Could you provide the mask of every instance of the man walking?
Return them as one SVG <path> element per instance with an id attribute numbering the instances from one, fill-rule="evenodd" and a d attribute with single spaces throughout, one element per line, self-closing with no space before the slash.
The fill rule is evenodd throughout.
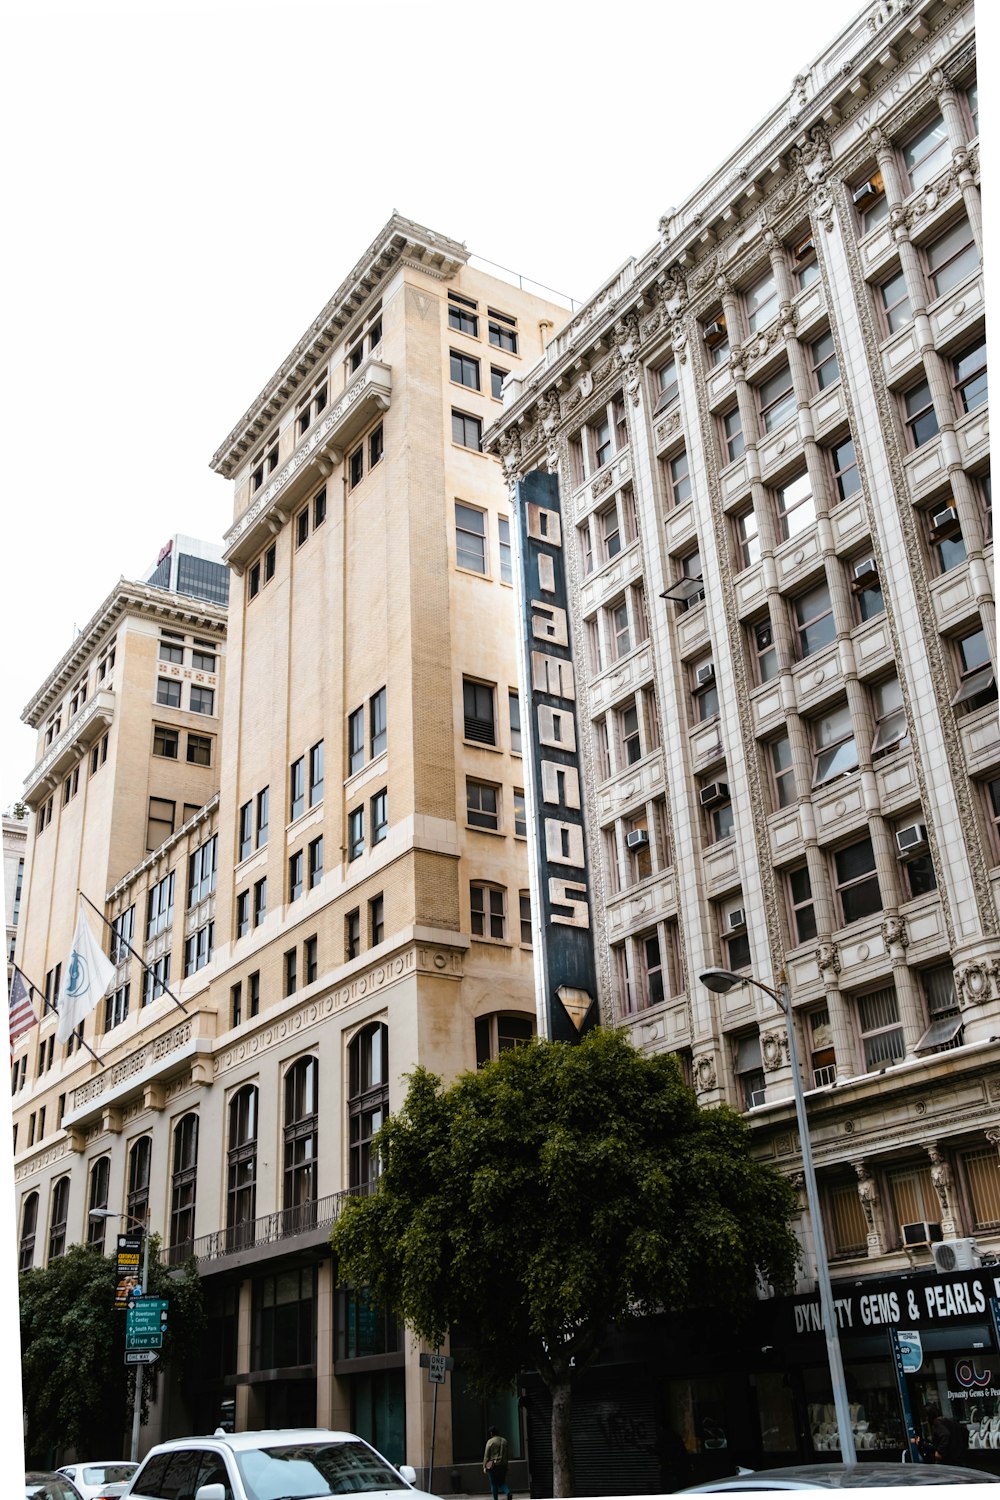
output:
<path id="1" fill-rule="evenodd" d="M 501 1435 L 496 1427 L 489 1427 L 483 1458 L 483 1471 L 487 1474 L 490 1484 L 492 1500 L 498 1500 L 498 1495 L 503 1494 L 510 1500 L 512 1492 L 506 1480 L 509 1452 L 508 1440 Z"/>

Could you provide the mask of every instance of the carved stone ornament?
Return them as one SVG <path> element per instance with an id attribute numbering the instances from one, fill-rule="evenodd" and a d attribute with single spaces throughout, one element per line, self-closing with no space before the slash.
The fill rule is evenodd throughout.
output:
<path id="1" fill-rule="evenodd" d="M 579 387 L 579 393 L 581 398 L 586 399 L 590 396 L 594 388 L 594 380 L 590 371 L 585 371 L 580 378 Z"/>
<path id="2" fill-rule="evenodd" d="M 672 345 L 676 360 L 682 364 L 686 363 L 687 356 L 688 334 L 684 322 L 679 319 L 674 321 L 671 331 Z"/>
<path id="3" fill-rule="evenodd" d="M 707 1093 L 717 1088 L 717 1076 L 714 1056 L 710 1054 L 703 1054 L 696 1061 L 694 1065 L 694 1081 L 696 1093 Z"/>
<path id="4" fill-rule="evenodd" d="M 558 393 L 553 390 L 549 390 L 540 397 L 538 404 L 539 413 L 541 417 L 542 428 L 547 437 L 551 435 L 561 421 L 560 403 Z"/>
<path id="5" fill-rule="evenodd" d="M 660 285 L 660 297 L 667 315 L 672 320 L 679 319 L 689 301 L 686 280 L 678 268 L 674 267 L 667 271 Z"/>
<path id="6" fill-rule="evenodd" d="M 854 1162 L 854 1169 L 858 1178 L 858 1194 L 861 1201 L 869 1233 L 875 1232 L 875 1211 L 878 1204 L 878 1192 L 876 1183 L 864 1162 Z"/>
<path id="7" fill-rule="evenodd" d="M 931 1161 L 931 1178 L 941 1206 L 942 1216 L 946 1221 L 952 1219 L 951 1194 L 953 1183 L 951 1172 L 936 1143 L 927 1143 L 926 1148 Z"/>
<path id="8" fill-rule="evenodd" d="M 802 147 L 793 147 L 789 157 L 797 165 L 801 165 L 806 179 L 811 186 L 815 186 L 825 180 L 826 175 L 832 163 L 832 158 L 827 131 L 823 126 L 816 125 L 810 130 Z"/>
<path id="9" fill-rule="evenodd" d="M 883 939 L 888 949 L 896 948 L 904 950 L 908 947 L 909 941 L 905 920 L 897 915 L 889 915 L 884 918 L 881 925 Z"/>
<path id="10" fill-rule="evenodd" d="M 989 989 L 989 978 L 986 965 L 980 962 L 971 962 L 955 972 L 955 986 L 961 1006 L 965 1008 L 980 1004 L 987 997 Z"/>
<path id="11" fill-rule="evenodd" d="M 655 429 L 656 442 L 661 443 L 672 433 L 680 428 L 682 421 L 681 413 L 677 410 L 669 414 Z"/>
<path id="12" fill-rule="evenodd" d="M 623 364 L 630 366 L 639 350 L 640 337 L 637 316 L 633 311 L 615 323 L 612 336 L 619 356 Z"/>
<path id="13" fill-rule="evenodd" d="M 521 441 L 520 435 L 516 429 L 511 429 L 499 435 L 498 444 L 504 468 L 508 475 L 512 475 L 519 470 L 522 458 Z"/>
<path id="14" fill-rule="evenodd" d="M 818 968 L 824 976 L 829 977 L 839 975 L 841 968 L 839 954 L 836 944 L 829 942 L 821 942 L 816 951 L 816 960 Z"/>
<path id="15" fill-rule="evenodd" d="M 787 1036 L 783 1037 L 780 1032 L 767 1032 L 761 1034 L 761 1048 L 764 1071 L 773 1072 L 781 1068 L 784 1063 L 787 1044 Z"/>
<path id="16" fill-rule="evenodd" d="M 592 497 L 596 499 L 610 489 L 613 483 L 613 474 L 607 473 L 598 477 L 594 482 L 592 488 Z"/>
<path id="17" fill-rule="evenodd" d="M 1000 1128 L 987 1129 L 984 1133 L 986 1138 L 997 1150 L 1000 1156 Z"/>

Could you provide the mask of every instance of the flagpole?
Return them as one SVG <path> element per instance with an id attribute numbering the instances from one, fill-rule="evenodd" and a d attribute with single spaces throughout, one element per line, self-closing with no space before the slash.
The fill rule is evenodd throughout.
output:
<path id="1" fill-rule="evenodd" d="M 88 898 L 82 890 L 78 890 L 78 894 L 100 918 L 110 930 L 119 943 L 123 944 L 128 950 L 139 962 L 144 972 L 149 972 L 150 966 L 145 963 L 141 956 L 124 937 L 117 933 L 112 922 L 108 920 L 95 904 Z M 159 985 L 160 991 L 167 994 L 181 1010 L 187 1013 L 187 1006 L 160 980 L 154 978 L 154 983 Z"/>
<path id="2" fill-rule="evenodd" d="M 58 1006 L 46 996 L 44 991 L 30 979 L 20 965 L 15 966 L 27 982 L 30 990 L 41 998 L 44 1010 L 50 1011 L 58 1016 Z M 103 1070 L 108 1066 L 84 1039 L 81 1035 L 77 1035 L 78 1044 L 86 1049 Z"/>

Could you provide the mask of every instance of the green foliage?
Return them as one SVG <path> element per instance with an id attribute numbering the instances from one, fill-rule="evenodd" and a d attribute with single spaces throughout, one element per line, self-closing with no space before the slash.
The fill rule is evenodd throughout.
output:
<path id="1" fill-rule="evenodd" d="M 786 1180 L 750 1155 L 748 1127 L 731 1109 L 701 1110 L 670 1054 L 641 1055 L 620 1032 L 596 1029 L 576 1045 L 542 1042 L 508 1051 L 479 1072 L 462 1075 L 448 1088 L 422 1068 L 410 1075 L 407 1099 L 377 1137 L 384 1164 L 376 1193 L 348 1201 L 331 1235 L 342 1279 L 368 1286 L 378 1305 L 395 1309 L 417 1335 L 435 1347 L 453 1326 L 473 1348 L 463 1360 L 483 1388 L 511 1383 L 519 1369 L 537 1368 L 550 1387 L 580 1372 L 598 1354 L 608 1324 L 658 1309 L 710 1303 L 736 1311 L 751 1301 L 759 1275 L 782 1290 L 791 1282 L 798 1246 L 788 1224 L 796 1199 Z"/>
<path id="2" fill-rule="evenodd" d="M 127 1452 L 134 1378 L 124 1363 L 125 1312 L 114 1308 L 116 1279 L 114 1258 L 101 1255 L 91 1248 L 75 1245 L 45 1268 L 33 1269 L 20 1275 L 20 1320 L 23 1397 L 27 1421 L 25 1448 L 29 1463 L 47 1465 L 70 1449 L 113 1456 Z M 158 1262 L 159 1240 L 154 1234 L 150 1242 L 148 1295 L 170 1298 L 168 1329 L 156 1373 L 165 1366 L 182 1375 L 194 1358 L 204 1326 L 201 1286 L 194 1261 L 188 1263 L 179 1279 L 173 1279 Z M 144 1417 L 148 1412 L 151 1380 L 144 1380 Z"/>

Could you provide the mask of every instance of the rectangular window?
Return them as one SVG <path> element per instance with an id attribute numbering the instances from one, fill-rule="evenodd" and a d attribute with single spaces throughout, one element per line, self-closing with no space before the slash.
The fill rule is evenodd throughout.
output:
<path id="1" fill-rule="evenodd" d="M 528 890 L 521 890 L 519 894 L 520 942 L 524 946 L 533 946 L 530 895 Z"/>
<path id="2" fill-rule="evenodd" d="M 886 325 L 890 333 L 895 334 L 912 320 L 912 309 L 908 293 L 905 275 L 902 271 L 898 271 L 879 286 L 881 301 Z"/>
<path id="3" fill-rule="evenodd" d="M 356 909 L 345 914 L 345 960 L 350 961 L 357 957 L 360 951 L 360 911 Z"/>
<path id="4" fill-rule="evenodd" d="M 951 701 L 953 707 L 962 707 L 963 711 L 969 712 L 981 707 L 997 698 L 997 686 L 988 644 L 984 631 L 978 630 L 956 640 L 955 645 L 959 667 L 960 686 Z"/>
<path id="5" fill-rule="evenodd" d="M 472 882 L 470 886 L 471 928 L 472 936 L 502 940 L 506 939 L 506 893 L 505 888 L 481 882 Z"/>
<path id="6" fill-rule="evenodd" d="M 903 747 L 908 743 L 908 727 L 900 683 L 896 675 L 883 682 L 874 684 L 871 690 L 872 704 L 877 725 L 872 744 L 873 755 Z"/>
<path id="7" fill-rule="evenodd" d="M 935 299 L 945 295 L 980 268 L 980 258 L 969 220 L 962 218 L 926 248 L 925 252 L 929 278 Z"/>
<path id="8" fill-rule="evenodd" d="M 318 976 L 318 939 L 315 935 L 306 939 L 303 945 L 303 959 L 304 981 L 306 985 L 312 984 Z"/>
<path id="9" fill-rule="evenodd" d="M 211 958 L 214 944 L 214 923 L 210 922 L 185 939 L 184 962 L 184 972 L 186 978 L 208 964 Z"/>
<path id="10" fill-rule="evenodd" d="M 813 787 L 823 785 L 858 767 L 858 755 L 850 707 L 845 702 L 811 721 L 814 753 L 814 766 Z"/>
<path id="11" fill-rule="evenodd" d="M 285 997 L 292 995 L 297 989 L 297 950 L 293 948 L 284 952 L 284 993 Z"/>
<path id="12" fill-rule="evenodd" d="M 832 332 L 828 331 L 810 345 L 810 352 L 813 376 L 817 389 L 823 391 L 841 379 Z"/>
<path id="13" fill-rule="evenodd" d="M 962 411 L 967 414 L 976 409 L 988 400 L 986 348 L 985 338 L 981 340 L 953 360 L 954 383 Z"/>
<path id="14" fill-rule="evenodd" d="M 256 842 L 258 849 L 266 844 L 268 839 L 269 819 L 269 788 L 265 787 L 257 794 L 256 803 Z"/>
<path id="15" fill-rule="evenodd" d="M 949 161 L 949 141 L 943 118 L 938 114 L 902 146 L 901 156 L 910 191 L 923 186 L 937 173 L 944 170 Z"/>
<path id="16" fill-rule="evenodd" d="M 518 350 L 516 327 L 516 319 L 492 308 L 488 308 L 488 334 L 490 344 L 506 352 L 517 354 Z"/>
<path id="17" fill-rule="evenodd" d="M 758 386 L 758 394 L 760 413 L 764 429 L 768 432 L 774 431 L 795 413 L 796 401 L 790 368 L 787 364 Z"/>
<path id="18" fill-rule="evenodd" d="M 758 683 L 763 684 L 773 679 L 779 671 L 778 653 L 774 638 L 772 625 L 770 619 L 753 622 L 749 629 L 749 638 L 754 676 Z"/>
<path id="19" fill-rule="evenodd" d="M 308 504 L 299 513 L 296 519 L 296 546 L 299 547 L 303 545 L 308 538 L 309 532 L 309 524 L 310 514 Z"/>
<path id="20" fill-rule="evenodd" d="M 317 528 L 326 520 L 327 502 L 327 495 L 326 488 L 324 485 L 315 495 L 313 501 L 313 530 Z"/>
<path id="21" fill-rule="evenodd" d="M 817 925 L 808 870 L 804 865 L 789 872 L 787 877 L 789 901 L 791 911 L 794 940 L 798 945 L 817 938 Z"/>
<path id="22" fill-rule="evenodd" d="M 865 1254 L 867 1250 L 867 1226 L 856 1180 L 840 1184 L 830 1184 L 824 1188 L 825 1205 L 831 1254 L 840 1257 L 852 1257 Z"/>
<path id="23" fill-rule="evenodd" d="M 874 559 L 871 555 L 853 558 L 848 565 L 848 571 L 851 589 L 855 599 L 860 620 L 866 622 L 883 613 L 885 608 L 880 579 Z"/>
<path id="24" fill-rule="evenodd" d="M 187 908 L 192 908 L 214 892 L 216 885 L 218 836 L 214 835 L 190 855 L 188 865 Z"/>
<path id="25" fill-rule="evenodd" d="M 838 897 L 843 926 L 882 911 L 882 902 L 876 870 L 874 853 L 870 836 L 866 836 L 834 853 L 835 889 Z"/>
<path id="26" fill-rule="evenodd" d="M 258 1016 L 260 1005 L 260 971 L 249 974 L 247 982 L 248 1013 L 251 1018 Z"/>
<path id="27" fill-rule="evenodd" d="M 745 450 L 745 444 L 742 426 L 742 418 L 738 407 L 734 407 L 729 411 L 724 413 L 721 419 L 725 451 L 725 460 L 727 464 L 735 461 L 743 455 Z"/>
<path id="28" fill-rule="evenodd" d="M 319 885 L 323 875 L 324 861 L 323 837 L 321 836 L 308 843 L 308 870 L 309 888 L 312 889 Z"/>
<path id="29" fill-rule="evenodd" d="M 387 744 L 387 689 L 383 687 L 369 699 L 370 733 L 370 755 L 373 760 L 385 751 Z"/>
<path id="30" fill-rule="evenodd" d="M 251 490 L 253 494 L 261 488 L 265 480 L 274 470 L 277 466 L 278 460 L 278 444 L 277 439 L 273 438 L 259 451 L 254 460 L 255 466 L 251 475 Z"/>
<path id="31" fill-rule="evenodd" d="M 179 680 L 158 678 L 157 683 L 156 701 L 158 705 L 174 708 L 180 708 L 181 702 L 181 684 Z"/>
<path id="32" fill-rule="evenodd" d="M 734 1039 L 735 1045 L 734 1070 L 738 1086 L 740 1090 L 744 1109 L 749 1109 L 765 1102 L 765 1077 L 762 1060 L 760 1038 L 758 1033 L 752 1033 Z"/>
<path id="33" fill-rule="evenodd" d="M 288 857 L 288 901 L 294 901 L 300 897 L 303 891 L 304 863 L 304 853 L 300 849 Z"/>
<path id="34" fill-rule="evenodd" d="M 498 516 L 498 536 L 500 571 L 501 582 L 512 585 L 513 579 L 512 550 L 511 543 L 510 522 L 506 516 Z"/>
<path id="35" fill-rule="evenodd" d="M 514 814 L 514 828 L 515 836 L 522 837 L 527 837 L 527 824 L 525 794 L 522 788 L 515 787 L 513 792 Z"/>
<path id="36" fill-rule="evenodd" d="M 253 890 L 253 924 L 255 928 L 261 925 L 266 917 L 267 905 L 267 879 L 264 877 L 254 883 Z"/>
<path id="37" fill-rule="evenodd" d="M 305 808 L 305 757 L 300 757 L 290 766 L 289 793 L 289 821 L 293 821 L 301 815 Z"/>
<path id="38" fill-rule="evenodd" d="M 384 454 L 384 438 L 383 427 L 381 423 L 369 434 L 368 443 L 368 453 L 369 469 L 374 468 L 381 460 Z"/>
<path id="39" fill-rule="evenodd" d="M 174 664 L 183 665 L 184 651 L 181 641 L 183 639 L 179 636 L 171 639 L 161 638 L 158 651 L 159 660 Z"/>
<path id="40" fill-rule="evenodd" d="M 179 732 L 175 729 L 160 725 L 154 725 L 153 746 L 153 755 L 174 760 L 179 759 Z"/>
<path id="41" fill-rule="evenodd" d="M 938 422 L 928 381 L 924 379 L 904 394 L 903 399 L 906 426 L 911 448 L 918 448 L 935 437 L 939 432 Z"/>
<path id="42" fill-rule="evenodd" d="M 491 394 L 494 399 L 501 400 L 503 392 L 503 383 L 509 371 L 492 365 L 490 370 L 491 382 Z"/>
<path id="43" fill-rule="evenodd" d="M 450 380 L 475 391 L 481 390 L 480 367 L 480 360 L 453 349 L 450 353 Z"/>
<path id="44" fill-rule="evenodd" d="M 818 585 L 792 601 L 798 642 L 798 655 L 803 659 L 830 644 L 836 637 L 836 629 L 832 612 L 832 605 L 828 588 L 825 582 Z"/>
<path id="45" fill-rule="evenodd" d="M 371 947 L 377 947 L 384 939 L 384 897 L 380 894 L 369 900 L 368 906 L 369 914 L 369 942 Z"/>
<path id="46" fill-rule="evenodd" d="M 363 767 L 365 754 L 364 709 L 362 706 L 348 715 L 348 766 L 349 774 L 354 774 Z"/>
<path id="47" fill-rule="evenodd" d="M 176 804 L 169 799 L 150 797 L 148 807 L 147 836 L 147 850 L 157 849 L 174 831 L 176 815 Z"/>
<path id="48" fill-rule="evenodd" d="M 759 561 L 761 554 L 761 543 L 759 535 L 757 518 L 752 504 L 734 516 L 734 524 L 736 539 L 737 565 L 739 570 L 749 567 Z"/>
<path id="49" fill-rule="evenodd" d="M 142 1005 L 145 1006 L 161 996 L 169 985 L 171 956 L 169 952 L 149 964 L 144 972 L 143 985 Z"/>
<path id="50" fill-rule="evenodd" d="M 653 415 L 658 415 L 673 406 L 679 400 L 679 390 L 676 358 L 672 355 L 655 371 L 656 387 L 656 401 Z"/>
<path id="51" fill-rule="evenodd" d="M 237 894 L 236 901 L 236 934 L 238 938 L 246 935 L 250 929 L 250 893 L 248 889 Z"/>
<path id="52" fill-rule="evenodd" d="M 510 749 L 512 753 L 522 754 L 522 736 L 519 693 L 514 689 L 508 689 L 508 701 L 510 732 Z"/>
<path id="53" fill-rule="evenodd" d="M 456 548 L 456 563 L 458 567 L 483 575 L 487 574 L 486 537 L 486 517 L 485 512 L 455 501 Z"/>
<path id="54" fill-rule="evenodd" d="M 786 734 L 768 743 L 768 757 L 775 804 L 777 810 L 792 805 L 796 799 L 796 789 L 790 740 Z"/>
<path id="55" fill-rule="evenodd" d="M 704 326 L 703 337 L 711 365 L 717 369 L 729 359 L 730 347 L 725 315 L 718 311 Z"/>
<path id="56" fill-rule="evenodd" d="M 364 852 L 364 807 L 358 807 L 349 813 L 348 820 L 348 857 L 351 862 Z"/>
<path id="57" fill-rule="evenodd" d="M 474 337 L 478 337 L 478 318 L 476 302 L 455 292 L 448 292 L 448 325 L 450 329 Z"/>
<path id="58" fill-rule="evenodd" d="M 495 714 L 494 689 L 492 685 L 463 678 L 464 739 L 475 743 L 493 745 L 497 743 Z"/>
<path id="59" fill-rule="evenodd" d="M 353 490 L 362 481 L 364 472 L 364 455 L 363 446 L 358 446 L 349 456 L 347 461 L 348 467 L 348 487 Z"/>
<path id="60" fill-rule="evenodd" d="M 499 790 L 496 786 L 467 778 L 467 826 L 497 831 L 499 828 Z"/>
<path id="61" fill-rule="evenodd" d="M 252 851 L 252 801 L 248 801 L 240 807 L 238 821 L 238 861 L 244 860 Z"/>
<path id="62" fill-rule="evenodd" d="M 211 737 L 192 733 L 188 733 L 186 740 L 186 755 L 187 763 L 207 767 L 211 765 L 213 741 Z"/>
<path id="63" fill-rule="evenodd" d="M 192 666 L 193 670 L 215 673 L 217 657 L 213 643 L 195 640 L 192 652 Z"/>
<path id="64" fill-rule="evenodd" d="M 674 508 L 686 503 L 692 496 L 692 487 L 687 450 L 683 449 L 665 461 L 665 470 L 669 505 Z"/>
<path id="65" fill-rule="evenodd" d="M 776 492 L 782 535 L 786 540 L 797 535 L 814 524 L 816 517 L 815 503 L 809 473 L 804 473 L 779 488 Z"/>
<path id="66" fill-rule="evenodd" d="M 387 801 L 387 789 L 383 788 L 370 799 L 371 837 L 371 842 L 373 846 L 384 840 L 387 835 L 388 824 Z"/>
<path id="67" fill-rule="evenodd" d="M 874 1071 L 902 1060 L 905 1054 L 904 1032 L 899 1022 L 898 1004 L 894 989 L 891 985 L 867 995 L 859 996 L 857 1000 L 857 1010 L 866 1071 Z"/>
<path id="68" fill-rule="evenodd" d="M 843 442 L 834 446 L 830 451 L 836 487 L 839 500 L 845 500 L 862 489 L 853 440 L 849 438 Z"/>
<path id="69" fill-rule="evenodd" d="M 836 1078 L 835 1054 L 833 1044 L 833 1039 L 828 1007 L 822 1006 L 808 1013 L 810 1062 L 814 1087 L 821 1087 L 833 1083 Z"/>
<path id="70" fill-rule="evenodd" d="M 769 267 L 765 274 L 752 285 L 743 295 L 743 299 L 748 329 L 751 334 L 759 331 L 776 317 L 778 309 L 778 293 L 773 269 Z"/>
<path id="71" fill-rule="evenodd" d="M 1000 1159 L 995 1147 L 963 1153 L 961 1158 L 970 1204 L 973 1230 L 977 1232 L 994 1231 L 1000 1227 Z"/>
<path id="72" fill-rule="evenodd" d="M 321 740 L 309 750 L 309 793 L 308 798 L 309 806 L 313 807 L 323 799 L 324 791 L 324 741 Z"/>
<path id="73" fill-rule="evenodd" d="M 193 684 L 190 691 L 190 712 L 211 716 L 214 715 L 214 702 L 215 694 L 213 689 Z"/>
<path id="74" fill-rule="evenodd" d="M 230 1017 L 230 1026 L 234 1028 L 242 1023 L 242 983 L 237 983 L 231 986 Z"/>
<path id="75" fill-rule="evenodd" d="M 452 427 L 452 441 L 456 444 L 477 452 L 482 452 L 482 421 L 477 417 L 453 408 L 451 413 Z"/>

